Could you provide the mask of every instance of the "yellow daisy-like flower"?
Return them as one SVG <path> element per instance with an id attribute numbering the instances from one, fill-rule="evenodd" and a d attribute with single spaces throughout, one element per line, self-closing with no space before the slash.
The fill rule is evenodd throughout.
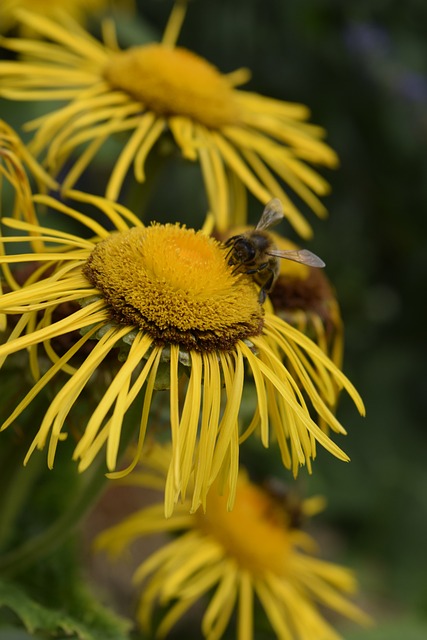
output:
<path id="1" fill-rule="evenodd" d="M 4 121 L 0 119 L 0 219 L 4 214 L 27 220 L 31 223 L 37 222 L 33 204 L 30 177 L 36 180 L 39 187 L 43 186 L 53 188 L 57 186 L 55 182 L 40 166 L 28 150 L 23 142 L 13 129 Z M 18 286 L 10 270 L 4 265 L 3 272 L 9 287 L 15 290 Z M 5 316 L 0 313 L 0 331 L 5 329 Z M 36 240 L 33 244 L 34 249 L 40 248 Z M 0 253 L 4 253 L 2 243 L 0 238 Z M 0 295 L 4 289 L 0 278 Z"/>
<path id="2" fill-rule="evenodd" d="M 343 363 L 344 329 L 339 304 L 335 296 L 331 285 L 322 270 L 287 260 L 282 260 L 279 275 L 274 287 L 269 296 L 275 313 L 309 337 L 328 355 L 338 368 L 342 368 Z M 280 250 L 294 250 L 298 248 L 295 244 L 275 233 L 271 233 L 275 243 Z M 318 424 L 327 432 L 327 426 L 321 417 Z M 339 389 L 335 400 L 338 401 Z"/>
<path id="3" fill-rule="evenodd" d="M 319 606 L 364 625 L 369 624 L 371 619 L 347 598 L 355 593 L 357 585 L 353 572 L 347 568 L 316 558 L 317 547 L 313 538 L 295 526 L 293 513 L 273 496 L 249 480 L 244 472 L 239 472 L 234 510 L 227 512 L 227 498 L 214 491 L 208 492 L 206 513 L 188 514 L 189 502 L 180 503 L 171 519 L 164 519 L 163 504 L 154 504 L 133 514 L 117 525 L 101 533 L 95 543 L 97 548 L 105 550 L 115 558 L 135 541 L 150 534 L 173 532 L 177 534 L 173 541 L 165 543 L 139 566 L 134 575 L 135 584 L 143 583 L 137 616 L 143 631 L 151 632 L 153 612 L 158 603 L 169 608 L 158 627 L 156 637 L 163 637 L 193 604 L 208 594 L 209 600 L 202 621 L 202 634 L 208 640 L 218 640 L 223 635 L 235 610 L 237 614 L 237 631 L 235 637 L 239 640 L 250 640 L 257 637 L 254 618 L 254 599 L 258 600 L 276 636 L 282 640 L 338 640 L 342 637 L 327 621 Z M 169 451 L 155 447 L 147 458 L 147 470 L 137 470 L 126 479 L 127 485 L 161 488 L 168 467 Z M 311 516 L 321 508 L 322 499 L 314 497 L 301 503 L 300 507 L 302 515 Z"/>
<path id="4" fill-rule="evenodd" d="M 54 189 L 57 185 L 53 178 L 46 173 L 32 155 L 16 132 L 5 121 L 0 119 L 0 215 L 11 214 L 15 217 L 26 219 L 30 222 L 36 222 L 35 214 L 31 199 L 32 194 L 29 176 L 34 179 L 39 187 L 44 186 Z M 5 201 L 9 193 L 3 194 L 4 181 L 9 185 L 12 191 L 12 206 Z"/>
<path id="5" fill-rule="evenodd" d="M 46 245 L 45 252 L 0 256 L 0 264 L 41 263 L 21 289 L 4 294 L 0 299 L 0 312 L 20 317 L 5 344 L 0 347 L 0 362 L 18 350 L 29 349 L 31 370 L 38 381 L 1 428 L 9 427 L 42 389 L 61 371 L 71 376 L 56 393 L 26 458 L 37 448 L 43 448 L 49 439 L 48 464 L 52 467 L 58 442 L 63 439 L 66 419 L 81 394 L 112 350 L 122 346 L 122 364 L 116 370 L 109 362 L 110 378 L 104 394 L 84 429 L 73 453 L 83 471 L 107 442 L 107 469 L 115 470 L 124 417 L 145 386 L 139 430 L 138 458 L 145 436 L 153 391 L 161 373 L 163 388 L 169 388 L 171 434 L 173 457 L 165 493 L 168 514 L 180 495 L 185 493 L 193 467 L 196 471 L 193 509 L 204 503 L 209 486 L 220 474 L 230 485 L 231 506 L 237 480 L 239 442 L 258 429 L 265 447 L 270 443 L 270 429 L 279 443 L 284 464 L 296 474 L 300 465 L 306 464 L 310 470 L 318 442 L 342 461 L 349 458 L 320 428 L 310 416 L 310 405 L 336 433 L 346 433 L 332 412 L 337 387 L 346 389 L 362 413 L 364 409 L 360 397 L 346 377 L 311 340 L 272 313 L 265 313 L 258 299 L 258 291 L 250 276 L 233 272 L 222 244 L 207 235 L 175 224 L 144 226 L 125 208 L 98 197 L 72 192 L 68 195 L 78 203 L 93 204 L 107 219 L 107 227 L 46 195 L 34 196 L 34 201 L 81 223 L 93 237 L 87 238 L 10 219 L 2 223 L 20 231 L 20 235 L 4 238 L 5 243 L 23 242 L 22 230 Z M 239 418 L 244 382 L 249 378 L 255 385 L 257 401 L 251 423 L 239 434 Z M 58 353 L 52 340 L 83 330 L 69 349 Z M 40 376 L 37 349 L 42 344 L 52 366 Z M 99 340 L 83 359 L 74 362 L 93 337 Z M 80 302 L 81 308 L 73 311 L 62 305 Z M 183 370 L 189 375 L 186 383 L 178 383 Z"/>
<path id="6" fill-rule="evenodd" d="M 118 51 L 113 42 L 103 44 L 68 23 L 64 26 L 24 11 L 19 12 L 20 21 L 29 25 L 50 41 L 41 43 L 20 39 L 2 39 L 2 46 L 25 55 L 25 60 L 0 62 L 0 96 L 14 100 L 65 100 L 68 104 L 29 123 L 26 128 L 37 131 L 30 147 L 36 155 L 45 152 L 45 162 L 50 171 L 57 174 L 74 154 L 75 162 L 67 171 L 63 183 L 64 190 L 73 187 L 108 138 L 122 132 L 132 132 L 113 168 L 106 190 L 106 197 L 116 201 L 131 164 L 137 181 L 145 181 L 144 165 L 148 155 L 164 132 L 169 131 L 185 158 L 199 162 L 210 208 L 221 231 L 231 223 L 243 223 L 246 218 L 246 190 L 265 203 L 275 196 L 282 200 L 286 216 L 299 233 L 307 238 L 311 232 L 310 227 L 284 189 L 283 184 L 287 185 L 320 217 L 327 212 L 318 198 L 329 191 L 329 185 L 307 163 L 336 166 L 337 156 L 323 141 L 324 129 L 306 122 L 310 111 L 303 105 L 284 102 L 236 89 L 249 76 L 244 69 L 224 76 L 211 64 L 191 51 L 174 46 L 183 16 L 184 4 L 177 2 L 162 42 Z"/>

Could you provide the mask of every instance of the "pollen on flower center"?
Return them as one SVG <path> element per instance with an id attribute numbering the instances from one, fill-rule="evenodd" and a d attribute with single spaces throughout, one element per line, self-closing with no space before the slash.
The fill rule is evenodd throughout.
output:
<path id="1" fill-rule="evenodd" d="M 227 498 L 212 489 L 208 495 L 206 513 L 198 511 L 199 526 L 203 531 L 218 541 L 227 551 L 230 556 L 236 558 L 242 567 L 253 572 L 262 572 L 269 571 L 282 575 L 286 572 L 287 559 L 291 548 L 291 539 L 287 530 L 285 514 L 277 505 L 274 500 L 269 494 L 250 482 L 243 476 L 239 476 L 237 488 L 236 501 L 232 511 L 226 510 Z"/>
<path id="2" fill-rule="evenodd" d="M 233 275 L 220 244 L 203 233 L 170 224 L 165 225 L 155 224 L 149 227 L 137 227 L 112 235 L 97 245 L 84 266 L 83 272 L 90 282 L 101 291 L 108 304 L 112 318 L 120 324 L 135 325 L 147 333 L 159 344 L 173 343 L 195 350 L 230 349 L 239 340 L 260 334 L 263 326 L 263 311 L 259 303 L 256 289 L 250 278 L 243 275 Z"/>
<path id="3" fill-rule="evenodd" d="M 238 109 L 233 97 L 233 91 L 226 79 L 215 67 L 202 58 L 183 48 L 171 48 L 157 44 L 135 47 L 113 54 L 104 72 L 104 77 L 112 87 L 126 92 L 156 114 L 168 116 L 177 115 L 191 118 L 211 128 L 218 128 L 222 126 L 235 123 L 238 118 Z"/>

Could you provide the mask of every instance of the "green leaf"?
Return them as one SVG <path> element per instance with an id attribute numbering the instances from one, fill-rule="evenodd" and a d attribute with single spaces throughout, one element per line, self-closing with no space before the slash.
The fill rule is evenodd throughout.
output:
<path id="1" fill-rule="evenodd" d="M 46 638 L 57 637 L 61 632 L 69 638 L 74 638 L 78 640 L 128 640 L 129 636 L 130 622 L 120 618 L 104 608 L 95 600 L 86 597 L 87 608 L 76 618 L 62 610 L 50 609 L 41 605 L 32 599 L 17 585 L 0 581 L 0 624 L 6 620 L 9 625 L 11 621 L 4 608 L 10 609 L 17 617 L 25 628 L 32 636 L 36 634 Z M 0 640 L 11 637 L 9 629 L 4 636 L 0 628 Z"/>

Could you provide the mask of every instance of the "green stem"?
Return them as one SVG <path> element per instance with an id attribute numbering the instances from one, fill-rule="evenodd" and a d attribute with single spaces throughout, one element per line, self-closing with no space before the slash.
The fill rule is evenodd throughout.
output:
<path id="1" fill-rule="evenodd" d="M 75 532 L 77 526 L 95 503 L 109 480 L 105 474 L 105 464 L 103 456 L 99 454 L 97 459 L 91 466 L 92 473 L 66 511 L 61 514 L 55 522 L 39 535 L 25 542 L 19 547 L 12 550 L 0 558 L 0 575 L 9 578 L 24 571 L 33 564 L 44 557 L 49 555 L 56 549 L 71 535 Z M 130 427 L 131 424 L 136 425 L 140 422 L 137 420 L 138 408 L 134 404 L 126 414 L 129 419 L 128 428 L 123 429 L 121 439 L 120 450 L 122 454 L 126 451 L 128 445 L 135 434 L 135 429 Z"/>
<path id="2" fill-rule="evenodd" d="M 43 461 L 41 457 L 34 456 L 25 467 L 23 463 L 24 453 L 28 448 L 33 438 L 33 429 L 31 423 L 31 416 L 27 414 L 20 422 L 20 436 L 10 433 L 2 434 L 2 444 L 0 464 L 0 485 L 2 489 L 0 496 L 0 549 L 5 547 L 12 532 L 17 518 L 43 468 Z M 11 406 L 16 405 L 13 389 L 8 384 L 9 380 L 16 384 L 16 378 L 11 375 L 8 381 L 6 372 L 6 379 L 2 374 L 2 391 L 5 390 L 6 405 L 3 409 L 3 413 L 8 413 Z M 43 413 L 48 407 L 44 396 L 37 396 L 33 402 L 33 411 L 36 416 Z"/>
<path id="3" fill-rule="evenodd" d="M 90 479 L 78 494 L 67 510 L 49 527 L 39 535 L 27 541 L 19 547 L 11 551 L 0 558 L 0 574 L 5 577 L 10 577 L 21 572 L 43 557 L 51 553 L 70 535 L 74 532 L 75 528 L 94 503 L 108 480 L 105 475 L 104 464 L 98 466 Z"/>
<path id="4" fill-rule="evenodd" d="M 13 530 L 15 521 L 35 484 L 36 479 L 45 465 L 45 462 L 41 456 L 35 456 L 26 467 L 22 461 L 22 447 L 15 447 L 9 451 L 10 456 L 7 462 L 7 467 L 11 471 L 7 476 L 7 486 L 2 482 L 3 494 L 0 504 L 0 549 L 6 546 L 9 538 Z M 5 468 L 3 465 L 2 474 L 4 474 Z"/>

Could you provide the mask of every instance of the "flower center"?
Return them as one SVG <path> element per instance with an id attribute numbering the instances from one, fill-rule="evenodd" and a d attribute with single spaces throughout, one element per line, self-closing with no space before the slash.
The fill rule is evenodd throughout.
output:
<path id="1" fill-rule="evenodd" d="M 235 123 L 238 118 L 238 108 L 235 102 L 232 88 L 225 77 L 212 65 L 202 58 L 183 48 L 171 48 L 157 44 L 135 47 L 113 54 L 104 72 L 104 77 L 112 87 L 126 92 L 156 114 L 168 116 L 175 115 L 189 117 L 211 128 L 216 128 Z"/>
<path id="2" fill-rule="evenodd" d="M 94 286 L 100 290 L 109 305 L 112 318 L 120 324 L 135 325 L 147 333 L 159 344 L 179 344 L 188 350 L 231 349 L 238 340 L 257 335 L 263 330 L 263 311 L 259 303 L 256 289 L 251 279 L 244 275 L 233 275 L 220 243 L 202 233 L 171 224 L 164 225 L 154 224 L 149 227 L 137 227 L 113 235 L 96 246 L 83 269 L 84 274 Z"/>
<path id="3" fill-rule="evenodd" d="M 273 290 L 269 296 L 276 313 L 283 313 L 301 310 L 308 314 L 313 313 L 317 315 L 325 322 L 332 321 L 331 313 L 337 306 L 331 287 L 325 277 L 320 270 L 312 269 L 308 276 L 304 279 L 281 274 L 277 281 Z"/>
<path id="4" fill-rule="evenodd" d="M 206 533 L 216 539 L 241 566 L 251 571 L 260 573 L 269 571 L 282 575 L 286 572 L 286 567 L 291 547 L 292 541 L 286 526 L 286 514 L 269 494 L 239 475 L 235 505 L 230 513 L 226 508 L 227 498 L 218 494 L 213 488 L 208 495 L 206 513 L 197 512 L 199 519 L 199 526 Z"/>

